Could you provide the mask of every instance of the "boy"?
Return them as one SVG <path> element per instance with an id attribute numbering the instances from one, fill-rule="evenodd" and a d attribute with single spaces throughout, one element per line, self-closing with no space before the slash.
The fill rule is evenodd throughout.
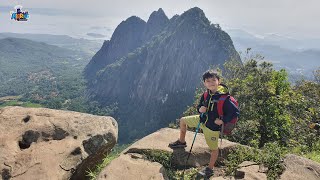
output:
<path id="1" fill-rule="evenodd" d="M 169 144 L 169 148 L 177 148 L 186 147 L 185 137 L 186 133 L 187 126 L 192 127 L 197 127 L 200 120 L 201 124 L 200 127 L 203 131 L 207 144 L 212 151 L 209 165 L 205 168 L 199 172 L 199 174 L 208 178 L 213 175 L 213 171 L 214 165 L 218 157 L 218 145 L 219 133 L 221 129 L 221 125 L 230 121 L 235 117 L 239 116 L 239 109 L 231 102 L 229 98 L 225 100 L 224 104 L 223 109 L 224 114 L 223 119 L 219 119 L 217 108 L 217 102 L 221 94 L 218 91 L 218 87 L 220 83 L 220 77 L 215 73 L 210 71 L 206 71 L 202 76 L 204 85 L 207 89 L 208 93 L 208 96 L 205 100 L 202 94 L 199 104 L 197 108 L 198 112 L 203 115 L 197 115 L 182 117 L 180 120 L 180 138 L 176 141 Z"/>

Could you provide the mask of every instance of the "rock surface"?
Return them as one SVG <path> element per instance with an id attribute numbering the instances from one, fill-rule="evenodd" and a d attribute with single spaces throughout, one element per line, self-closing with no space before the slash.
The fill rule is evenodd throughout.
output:
<path id="1" fill-rule="evenodd" d="M 156 162 L 151 162 L 147 160 L 141 159 L 131 154 L 124 154 L 119 157 L 120 158 L 115 159 L 112 163 L 103 170 L 98 177 L 98 179 L 108 179 L 113 180 L 120 179 L 118 180 L 127 179 L 131 179 L 148 180 L 152 179 L 153 180 L 158 180 L 167 179 L 166 173 L 164 167 L 160 164 Z"/>
<path id="2" fill-rule="evenodd" d="M 173 150 L 167 146 L 169 143 L 175 141 L 179 136 L 179 129 L 163 128 L 158 131 L 147 136 L 141 139 L 133 144 L 121 153 L 121 155 L 115 160 L 110 163 L 106 168 L 102 170 L 97 179 L 110 179 L 107 177 L 114 177 L 112 179 L 124 179 L 120 177 L 135 177 L 142 180 L 148 180 L 153 178 L 158 179 L 167 179 L 167 176 L 163 166 L 158 163 L 152 163 L 147 160 L 141 155 L 148 150 L 161 150 L 167 152 L 173 153 L 172 165 L 179 167 L 184 167 L 186 158 L 187 158 L 194 135 L 194 132 L 187 131 L 186 139 L 188 147 L 184 149 L 179 149 Z M 198 133 L 188 162 L 188 166 L 199 167 L 205 165 L 209 163 L 210 156 L 210 152 L 205 142 L 204 134 Z M 221 147 L 225 153 L 226 152 L 238 144 L 225 140 L 224 139 Z M 145 174 L 143 177 L 141 174 L 141 169 Z M 148 170 L 146 170 L 146 165 L 147 163 Z M 129 178 L 123 178 L 126 179 L 131 179 Z"/>
<path id="3" fill-rule="evenodd" d="M 247 161 L 243 161 L 239 166 L 239 168 L 236 172 L 237 179 L 254 180 L 267 180 L 267 175 L 264 173 L 260 171 L 260 165 L 254 162 Z"/>
<path id="4" fill-rule="evenodd" d="M 76 112 L 38 108 L 8 107 L 0 109 L 0 168 L 2 175 L 2 179 L 84 179 L 87 168 L 92 168 L 104 158 L 104 154 L 108 152 L 117 142 L 118 130 L 117 123 L 112 117 L 98 116 Z"/>
<path id="5" fill-rule="evenodd" d="M 319 180 L 320 178 L 320 164 L 311 160 L 295 155 L 291 154 L 290 154 L 289 154 L 285 157 L 284 161 L 285 167 L 286 169 L 281 176 L 280 179 L 287 180 L 293 180 L 291 179 L 298 180 Z"/>
<path id="6" fill-rule="evenodd" d="M 107 167 L 102 170 L 97 179 L 110 179 L 114 180 L 131 179 L 147 180 L 152 179 L 168 179 L 168 175 L 164 166 L 156 162 L 151 162 L 146 158 L 145 153 L 152 151 L 159 151 L 168 153 L 172 153 L 171 166 L 179 169 L 179 165 L 183 170 L 193 139 L 195 133 L 187 130 L 186 139 L 188 147 L 173 150 L 167 146 L 168 144 L 178 139 L 179 135 L 179 129 L 163 128 L 139 140 L 123 151 L 118 158 L 112 161 Z M 287 180 L 319 180 L 320 164 L 305 158 L 294 155 L 287 155 L 284 162 L 286 169 L 280 177 L 280 179 Z M 268 169 L 261 164 L 255 162 L 245 161 L 238 166 L 235 177 L 225 176 L 226 167 L 218 164 L 217 165 L 214 171 L 214 176 L 209 179 L 213 180 L 232 180 L 236 179 L 253 180 L 266 180 Z M 210 153 L 202 133 L 198 133 L 192 151 L 188 164 L 189 167 L 193 167 L 200 169 L 209 163 Z M 217 160 L 223 162 L 224 158 L 229 154 L 231 149 L 242 145 L 223 139 L 222 146 L 221 146 L 219 138 L 219 147 L 222 151 L 222 155 Z M 186 172 L 190 171 L 192 169 L 187 169 Z"/>

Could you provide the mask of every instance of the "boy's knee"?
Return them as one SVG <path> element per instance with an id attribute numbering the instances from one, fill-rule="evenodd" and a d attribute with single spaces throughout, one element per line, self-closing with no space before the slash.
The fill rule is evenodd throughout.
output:
<path id="1" fill-rule="evenodd" d="M 215 154 L 218 153 L 218 149 L 213 149 L 212 151 L 211 149 L 211 154 Z"/>
<path id="2" fill-rule="evenodd" d="M 185 119 L 183 118 L 181 118 L 180 121 L 180 128 L 184 130 L 184 128 L 185 130 L 187 125 Z"/>
<path id="3" fill-rule="evenodd" d="M 185 125 L 186 123 L 186 122 L 184 117 L 183 116 L 180 120 L 180 124 L 181 124 Z"/>

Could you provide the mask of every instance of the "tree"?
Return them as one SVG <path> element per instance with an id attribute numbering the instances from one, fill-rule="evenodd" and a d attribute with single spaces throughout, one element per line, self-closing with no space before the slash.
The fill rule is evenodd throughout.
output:
<path id="1" fill-rule="evenodd" d="M 225 64 L 226 71 L 232 74 L 228 74 L 226 80 L 228 85 L 234 89 L 232 93 L 239 100 L 241 112 L 241 127 L 248 130 L 242 133 L 253 135 L 253 140 L 249 137 L 245 138 L 243 143 L 263 147 L 265 143 L 270 142 L 277 141 L 285 143 L 291 133 L 291 120 L 289 115 L 286 111 L 286 104 L 288 104 L 287 94 L 290 89 L 290 85 L 287 79 L 287 74 L 285 70 L 276 71 L 272 69 L 272 64 L 265 62 L 258 63 L 256 59 L 251 59 L 246 61 L 244 65 L 239 67 L 239 64 L 234 65 L 230 64 Z M 251 127 L 251 129 L 245 128 L 247 122 Z M 257 132 L 250 132 L 255 131 Z"/>

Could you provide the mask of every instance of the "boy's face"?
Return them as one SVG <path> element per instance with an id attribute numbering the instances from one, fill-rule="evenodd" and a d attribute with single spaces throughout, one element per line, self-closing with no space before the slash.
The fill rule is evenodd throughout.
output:
<path id="1" fill-rule="evenodd" d="M 204 84 L 205 87 L 213 92 L 216 92 L 220 83 L 218 79 L 215 77 L 211 78 L 209 78 L 205 79 Z"/>

